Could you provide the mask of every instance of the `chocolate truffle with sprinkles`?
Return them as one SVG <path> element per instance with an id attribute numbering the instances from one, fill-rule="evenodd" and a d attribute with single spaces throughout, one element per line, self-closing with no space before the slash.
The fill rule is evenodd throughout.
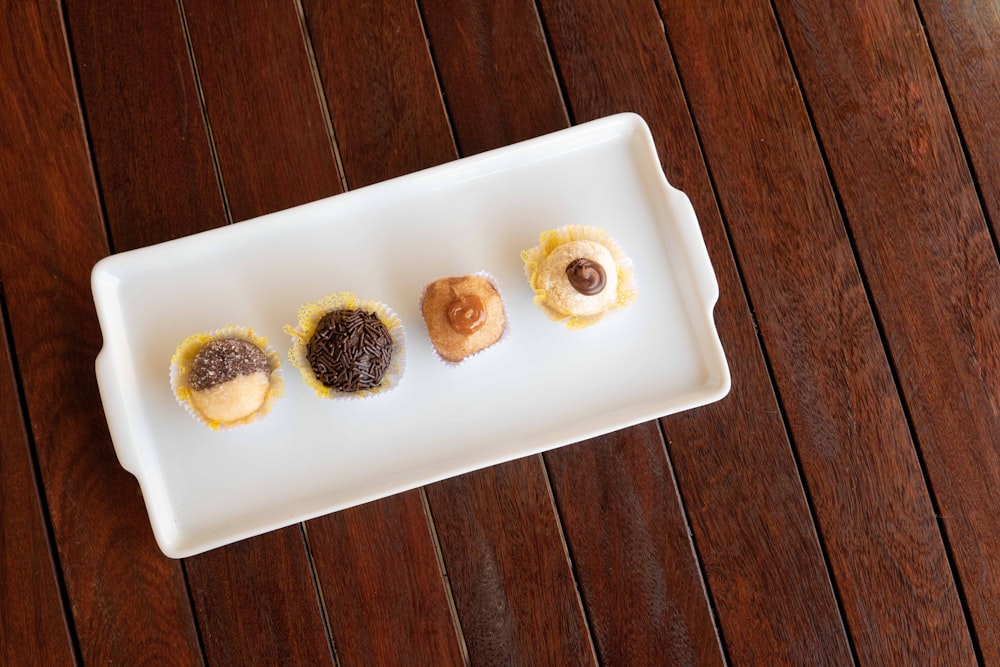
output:
<path id="1" fill-rule="evenodd" d="M 375 313 L 358 310 L 343 309 L 330 312 L 321 318 L 307 346 L 307 358 L 317 379 L 324 385 L 338 391 L 351 392 L 378 387 L 391 361 L 393 342 L 388 330 Z"/>
<path id="2" fill-rule="evenodd" d="M 177 398 L 196 417 L 214 429 L 226 428 L 247 423 L 267 412 L 273 399 L 281 394 L 282 386 L 277 355 L 266 349 L 266 340 L 256 337 L 251 330 L 228 327 L 213 334 L 195 334 L 183 342 L 172 358 L 172 383 Z"/>
<path id="3" fill-rule="evenodd" d="M 401 321 L 389 307 L 379 301 L 362 299 L 349 292 L 337 292 L 299 307 L 297 327 L 286 326 L 284 330 L 292 336 L 292 346 L 287 357 L 299 370 L 305 383 L 320 397 L 336 399 L 363 398 L 388 391 L 397 385 L 405 368 L 405 336 Z"/>

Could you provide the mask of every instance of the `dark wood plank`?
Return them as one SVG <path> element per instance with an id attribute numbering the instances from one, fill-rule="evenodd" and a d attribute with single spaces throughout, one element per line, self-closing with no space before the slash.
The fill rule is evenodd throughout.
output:
<path id="1" fill-rule="evenodd" d="M 420 5 L 460 155 L 466 156 L 507 145 L 567 127 L 568 120 L 536 9 L 533 3 L 522 0 L 503 4 L 474 2 L 461 0 L 421 0 Z"/>
<path id="2" fill-rule="evenodd" d="M 0 101 L 5 159 L 0 160 L 0 185 L 5 213 L 0 263 L 12 334 L 48 507 L 83 660 L 88 663 L 141 664 L 169 654 L 180 664 L 198 664 L 201 656 L 180 566 L 157 551 L 136 483 L 117 463 L 100 407 L 93 364 L 101 343 L 88 283 L 92 265 L 107 253 L 106 240 L 76 93 L 59 3 L 7 3 L 3 12 L 4 47 L 0 47 L 0 74 L 3 90 L 19 92 Z"/>
<path id="3" fill-rule="evenodd" d="M 1000 236 L 1000 162 L 1000 134 L 996 130 L 1000 125 L 1000 13 L 993 4 L 970 0 L 948 1 L 928 1 L 917 2 L 958 127 L 964 139 L 964 143 L 994 236 Z"/>
<path id="4" fill-rule="evenodd" d="M 1000 662 L 1000 623 L 994 602 L 1000 595 L 1000 538 L 993 509 L 1000 472 L 1000 353 L 1000 266 L 949 108 L 914 7 L 908 3 L 889 3 L 866 8 L 839 5 L 822 8 L 805 3 L 778 1 L 776 5 L 814 117 L 898 375 L 917 440 L 938 505 L 979 647 L 986 663 Z M 947 591 L 908 553 L 905 567 L 896 572 L 932 601 Z M 940 623 L 919 643 L 944 656 L 945 628 L 950 628 L 955 642 L 968 640 L 942 602 Z M 942 645 L 923 644 L 932 636 L 941 637 Z"/>
<path id="5" fill-rule="evenodd" d="M 651 126 L 668 179 L 692 198 L 720 284 L 721 293 L 715 314 L 733 377 L 732 393 L 721 402 L 665 419 L 670 453 L 728 655 L 736 664 L 850 663 L 851 653 L 796 465 L 789 446 L 721 220 L 655 6 L 646 2 L 621 3 L 612 8 L 600 2 L 578 2 L 572 7 L 544 0 L 540 5 L 575 120 L 579 121 L 627 109 L 641 114 Z M 720 44 L 714 36 L 702 42 L 699 52 L 705 58 L 717 49 L 706 49 L 704 44 Z"/>
<path id="6" fill-rule="evenodd" d="M 523 665 L 551 664 L 596 665 L 597 661 L 574 582 L 540 457 L 531 457 L 502 464 L 429 486 L 427 492 L 472 664 Z"/>
<path id="7" fill-rule="evenodd" d="M 251 2 L 220 3 L 188 0 L 184 2 L 188 29 L 216 154 L 232 219 L 239 221 L 340 193 L 342 188 L 325 116 L 295 0 L 255 0 Z"/>
<path id="8" fill-rule="evenodd" d="M 303 4 L 338 148 L 344 163 L 344 176 L 349 187 L 356 188 L 455 159 L 455 150 L 415 5 L 404 8 L 375 0 L 368 0 L 348 6 L 305 0 Z"/>
<path id="9" fill-rule="evenodd" d="M 30 455 L 28 437 L 19 407 L 20 400 L 6 334 L 6 319 L 0 309 L 0 408 L 0 625 L 3 629 L 3 639 L 0 643 L 0 665 L 40 665 L 69 664 L 74 661 L 73 649 L 64 610 L 45 525 Z"/>
<path id="10" fill-rule="evenodd" d="M 953 665 L 975 660 L 948 561 L 891 373 L 813 132 L 768 2 L 736 2 L 709 16 L 675 4 L 663 7 L 665 21 L 707 156 L 731 231 L 809 489 L 854 646 L 860 661 L 875 663 L 908 663 L 932 652 Z M 703 40 L 721 36 L 733 47 L 705 53 Z M 759 120 L 748 126 L 747 118 L 775 118 L 770 124 Z"/>
<path id="11" fill-rule="evenodd" d="M 307 522 L 306 527 L 340 665 L 417 665 L 440 666 L 465 664 L 464 651 L 452 618 L 420 491 L 410 491 Z"/>
<path id="12" fill-rule="evenodd" d="M 547 454 L 553 487 L 564 520 L 566 536 L 583 592 L 602 663 L 614 664 L 722 665 L 724 658 L 671 469 L 665 462 L 663 438 L 655 421 Z"/>
<path id="13" fill-rule="evenodd" d="M 656 425 L 648 424 L 587 443 L 546 454 L 582 596 L 601 660 L 612 664 L 718 664 L 722 656 L 705 593 Z M 568 122 L 535 6 L 530 1 L 498 5 L 442 0 L 425 0 L 420 4 L 459 145 L 467 155 L 566 127 Z M 485 521 L 470 511 L 463 534 L 475 533 Z M 505 563 L 494 550 L 478 546 L 491 563 Z M 475 633 L 467 613 L 461 613 L 467 637 Z M 479 633 L 492 632 L 491 617 L 480 622 Z M 505 635 L 502 627 L 494 633 L 496 643 Z M 460 610 L 464 593 L 455 591 Z M 595 539 L 594 526 L 600 526 L 601 539 Z M 450 569 L 454 588 L 460 578 Z M 477 585 L 486 586 L 492 581 L 485 577 Z"/>
<path id="14" fill-rule="evenodd" d="M 300 527 L 294 526 L 242 541 L 189 558 L 185 562 L 207 660 L 211 664 L 277 664 L 332 665 L 334 660 Z"/>
<path id="15" fill-rule="evenodd" d="M 123 1 L 72 0 L 66 3 L 67 17 L 98 178 L 115 251 L 141 247 L 211 228 L 224 219 L 225 214 L 177 3 L 161 0 L 139 6 Z"/>

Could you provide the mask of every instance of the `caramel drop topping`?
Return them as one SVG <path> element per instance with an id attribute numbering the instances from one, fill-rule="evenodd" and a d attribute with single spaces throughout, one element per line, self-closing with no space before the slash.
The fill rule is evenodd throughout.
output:
<path id="1" fill-rule="evenodd" d="M 470 335 L 480 328 L 486 321 L 486 310 L 481 298 L 474 294 L 467 294 L 458 297 L 450 303 L 447 309 L 448 321 L 452 328 L 458 333 L 464 335 Z"/>

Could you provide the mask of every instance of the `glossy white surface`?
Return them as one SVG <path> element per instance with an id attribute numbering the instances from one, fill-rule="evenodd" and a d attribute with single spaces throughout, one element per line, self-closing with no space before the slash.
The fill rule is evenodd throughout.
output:
<path id="1" fill-rule="evenodd" d="M 93 268 L 93 291 L 105 342 L 96 369 L 111 434 L 121 464 L 139 480 L 158 544 L 167 556 L 180 557 L 461 473 L 559 446 L 720 399 L 729 391 L 729 372 L 711 315 L 719 290 L 692 207 L 685 195 L 666 184 L 648 129 L 638 115 L 622 114 L 232 226 L 106 258 Z M 252 327 L 284 356 L 291 342 L 282 327 L 295 323 L 299 305 L 341 289 L 386 302 L 406 326 L 408 366 L 399 387 L 384 395 L 350 402 L 317 399 L 290 364 L 284 363 L 285 395 L 263 421 L 225 433 L 210 432 L 175 403 L 167 378 L 171 353 L 187 335 L 231 324 Z M 614 236 L 634 262 L 639 295 L 634 304 L 586 330 L 570 332 L 535 308 L 518 253 L 536 244 L 540 231 L 568 224 L 598 225 Z M 456 368 L 443 365 L 433 354 L 417 305 L 422 286 L 438 277 L 485 270 L 496 276 L 512 328 L 507 339 Z"/>

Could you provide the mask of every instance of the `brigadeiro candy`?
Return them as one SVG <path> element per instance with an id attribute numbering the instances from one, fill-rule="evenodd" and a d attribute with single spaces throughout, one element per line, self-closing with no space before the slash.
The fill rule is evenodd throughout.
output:
<path id="1" fill-rule="evenodd" d="M 306 304 L 299 309 L 297 328 L 285 327 L 292 338 L 292 346 L 288 359 L 299 369 L 304 381 L 322 398 L 361 398 L 388 391 L 397 385 L 405 368 L 405 336 L 402 323 L 389 307 L 378 301 L 360 299 L 352 293 L 340 292 L 327 296 L 316 302 Z"/>

